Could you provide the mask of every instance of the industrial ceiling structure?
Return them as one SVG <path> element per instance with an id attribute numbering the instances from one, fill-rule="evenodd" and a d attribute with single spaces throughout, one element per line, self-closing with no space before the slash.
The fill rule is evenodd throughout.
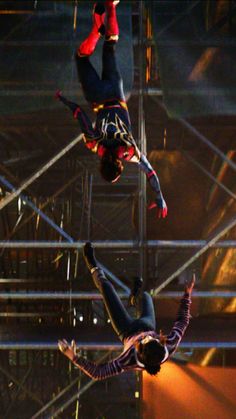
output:
<path id="1" fill-rule="evenodd" d="M 92 1 L 0 1 L 1 66 L 0 89 L 0 299 L 0 405 L 3 418 L 110 418 L 112 408 L 112 418 L 140 418 L 142 376 L 131 373 L 97 383 L 88 379 L 71 365 L 56 348 L 58 338 L 75 339 L 83 353 L 91 359 L 102 361 L 114 357 L 121 347 L 112 330 L 100 296 L 95 289 L 82 257 L 83 244 L 89 240 L 95 245 L 97 256 L 110 280 L 115 284 L 126 304 L 133 277 L 142 276 L 147 290 L 152 293 L 156 308 L 158 327 L 167 332 L 174 321 L 185 280 L 195 271 L 197 276 L 196 290 L 193 296 L 191 324 L 173 362 L 192 362 L 202 365 L 235 366 L 236 246 L 236 184 L 235 180 L 236 154 L 235 46 L 236 42 L 235 1 L 122 1 L 118 8 L 121 30 L 117 51 L 124 80 L 134 137 L 142 151 L 147 154 L 160 179 L 169 211 L 167 219 L 158 219 L 154 210 L 146 210 L 153 194 L 135 165 L 127 164 L 119 182 L 111 185 L 102 180 L 98 171 L 98 158 L 84 148 L 78 125 L 71 115 L 53 96 L 59 87 L 69 97 L 81 104 L 92 117 L 76 79 L 73 52 L 90 24 Z M 98 66 L 101 49 L 96 52 L 94 59 Z"/>

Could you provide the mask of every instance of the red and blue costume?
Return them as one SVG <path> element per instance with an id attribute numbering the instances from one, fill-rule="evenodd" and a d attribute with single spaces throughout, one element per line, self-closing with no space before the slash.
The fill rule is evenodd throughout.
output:
<path id="1" fill-rule="evenodd" d="M 162 194 L 158 177 L 145 155 L 140 152 L 132 135 L 131 124 L 128 110 L 123 89 L 123 81 L 116 63 L 115 50 L 115 45 L 118 40 L 119 31 L 116 14 L 116 6 L 118 1 L 107 0 L 104 7 L 103 3 L 96 3 L 93 12 L 93 26 L 89 35 L 80 46 L 76 53 L 76 60 L 79 79 L 86 99 L 92 107 L 96 115 L 96 121 L 94 126 L 85 112 L 79 105 L 66 99 L 59 91 L 56 97 L 72 110 L 74 118 L 78 120 L 86 147 L 97 154 L 102 159 L 106 153 L 111 153 L 119 159 L 138 164 L 147 176 L 149 182 L 156 195 L 155 201 L 149 208 L 157 207 L 159 217 L 165 218 L 167 214 L 167 206 Z M 95 48 L 98 41 L 102 35 L 106 35 L 103 47 L 102 62 L 103 66 L 102 77 L 100 78 L 89 59 Z M 105 15 L 107 15 L 105 24 Z"/>

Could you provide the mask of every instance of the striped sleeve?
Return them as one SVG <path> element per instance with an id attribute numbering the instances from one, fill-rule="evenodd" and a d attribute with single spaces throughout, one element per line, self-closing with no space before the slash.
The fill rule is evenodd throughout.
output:
<path id="1" fill-rule="evenodd" d="M 81 356 L 76 356 L 73 362 L 80 370 L 81 370 L 87 375 L 91 378 L 95 380 L 102 380 L 119 374 L 123 372 L 123 370 L 116 359 L 109 362 L 101 364 L 100 365 L 90 361 L 85 358 Z"/>
<path id="2" fill-rule="evenodd" d="M 169 351 L 169 354 L 172 354 L 177 348 L 182 338 L 189 323 L 190 317 L 190 311 L 191 297 L 189 293 L 185 293 L 182 298 L 180 302 L 179 310 L 178 311 L 177 318 L 171 331 L 167 338 L 166 344 Z"/>

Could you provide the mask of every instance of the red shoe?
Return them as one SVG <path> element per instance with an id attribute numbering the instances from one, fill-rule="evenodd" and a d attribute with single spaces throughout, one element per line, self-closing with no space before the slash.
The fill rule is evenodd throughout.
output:
<path id="1" fill-rule="evenodd" d="M 106 5 L 113 4 L 115 6 L 121 1 L 119 0 L 106 0 Z"/>
<path id="2" fill-rule="evenodd" d="M 107 13 L 107 19 L 105 35 L 107 41 L 113 41 L 117 42 L 119 37 L 119 28 L 116 13 L 116 6 L 119 2 L 119 0 L 106 0 L 105 5 L 106 5 Z"/>
<path id="3" fill-rule="evenodd" d="M 105 24 L 104 26 L 105 18 L 105 8 L 103 3 L 99 2 L 95 4 L 93 10 L 93 27 L 96 27 L 98 32 L 102 35 L 106 34 L 105 33 Z"/>
<path id="4" fill-rule="evenodd" d="M 90 33 L 87 38 L 83 41 L 78 50 L 79 57 L 80 56 L 90 56 L 94 51 L 96 47 L 97 43 L 101 36 L 105 34 L 105 27 L 104 23 L 105 19 L 105 8 L 103 4 L 99 2 L 94 5 L 94 6 L 92 14 L 93 14 L 93 24 L 92 29 Z"/>

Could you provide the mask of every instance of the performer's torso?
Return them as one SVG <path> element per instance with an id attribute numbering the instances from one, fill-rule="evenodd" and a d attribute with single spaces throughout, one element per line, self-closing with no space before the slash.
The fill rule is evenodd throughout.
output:
<path id="1" fill-rule="evenodd" d="M 99 140 L 99 144 L 100 144 L 107 148 L 116 148 L 122 146 L 130 147 L 134 146 L 134 140 L 132 135 L 131 126 L 129 115 L 128 111 L 120 107 L 113 107 L 109 108 L 105 108 L 99 111 L 97 115 L 96 124 L 95 130 L 101 135 L 101 140 Z"/>

